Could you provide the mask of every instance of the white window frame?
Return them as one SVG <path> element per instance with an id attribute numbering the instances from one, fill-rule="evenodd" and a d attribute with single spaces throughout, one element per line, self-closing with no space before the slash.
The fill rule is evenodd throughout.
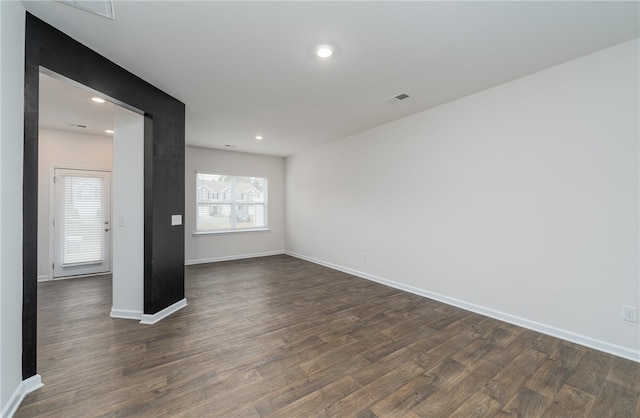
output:
<path id="1" fill-rule="evenodd" d="M 196 185 L 195 208 L 196 229 L 193 235 L 225 234 L 230 233 L 256 232 L 259 231 L 269 231 L 268 220 L 268 178 L 256 176 L 243 176 L 213 173 L 196 171 L 195 181 Z M 200 176 L 224 176 L 230 178 L 252 177 L 264 180 L 264 197 L 263 202 L 246 202 L 246 195 L 244 200 L 240 200 L 238 195 L 234 196 L 230 190 L 217 192 L 212 190 L 212 199 L 221 200 L 220 205 L 229 205 L 236 210 L 238 205 L 243 206 L 262 206 L 264 214 L 264 226 L 244 228 L 240 227 L 210 230 L 200 229 L 200 188 L 204 187 L 200 181 Z"/>

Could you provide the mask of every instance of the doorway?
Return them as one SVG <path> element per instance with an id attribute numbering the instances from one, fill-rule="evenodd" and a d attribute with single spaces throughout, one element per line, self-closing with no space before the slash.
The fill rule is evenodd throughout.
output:
<path id="1" fill-rule="evenodd" d="M 144 163 L 144 117 L 141 113 L 112 102 L 106 95 L 69 80 L 49 70 L 41 69 L 40 79 L 39 122 L 39 201 L 48 203 L 39 206 L 38 245 L 39 281 L 66 279 L 102 275 L 112 283 L 112 302 L 111 317 L 141 320 L 143 316 L 144 288 Z"/>
<path id="2" fill-rule="evenodd" d="M 100 103 L 92 100 L 96 95 L 52 72 L 41 69 L 40 75 L 38 131 L 39 135 L 38 150 L 40 157 L 38 163 L 38 282 L 95 274 L 110 273 L 112 267 L 111 226 L 111 173 L 113 165 L 113 134 L 105 131 L 113 131 L 114 115 L 114 105 L 106 100 Z"/>
<path id="3" fill-rule="evenodd" d="M 143 314 L 144 284 L 144 163 L 144 129 L 145 119 L 138 110 L 125 108 L 102 93 L 88 88 L 51 71 L 41 68 L 40 78 L 39 115 L 39 200 L 45 204 L 39 205 L 38 241 L 38 265 L 40 281 L 103 275 L 112 282 L 112 317 L 141 320 Z"/>

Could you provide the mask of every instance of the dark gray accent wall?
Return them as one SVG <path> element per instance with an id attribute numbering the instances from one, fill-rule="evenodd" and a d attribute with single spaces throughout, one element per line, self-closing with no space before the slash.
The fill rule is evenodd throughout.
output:
<path id="1" fill-rule="evenodd" d="M 178 214 L 184 215 L 185 113 L 184 104 L 27 12 L 26 17 L 24 146 L 23 243 L 23 379 L 36 375 L 37 257 L 37 211 L 39 70 L 43 67 L 140 110 L 145 112 L 144 137 L 144 173 L 144 314 L 154 314 L 184 298 L 184 226 L 171 226 L 171 215 Z"/>

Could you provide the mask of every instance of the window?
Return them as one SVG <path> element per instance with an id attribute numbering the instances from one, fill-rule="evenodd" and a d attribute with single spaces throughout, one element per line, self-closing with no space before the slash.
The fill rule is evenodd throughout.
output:
<path id="1" fill-rule="evenodd" d="M 196 232 L 201 233 L 223 231 L 231 231 L 253 229 L 267 229 L 267 179 L 258 177 L 248 177 L 214 174 L 196 173 L 197 194 L 197 201 Z"/>

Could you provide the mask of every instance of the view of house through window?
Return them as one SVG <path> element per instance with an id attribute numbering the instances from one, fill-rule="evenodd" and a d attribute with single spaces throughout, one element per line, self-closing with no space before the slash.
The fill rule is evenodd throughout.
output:
<path id="1" fill-rule="evenodd" d="M 267 228 L 266 204 L 267 198 L 267 179 L 258 177 L 248 177 L 213 174 L 197 173 L 197 228 L 197 232 Z"/>

